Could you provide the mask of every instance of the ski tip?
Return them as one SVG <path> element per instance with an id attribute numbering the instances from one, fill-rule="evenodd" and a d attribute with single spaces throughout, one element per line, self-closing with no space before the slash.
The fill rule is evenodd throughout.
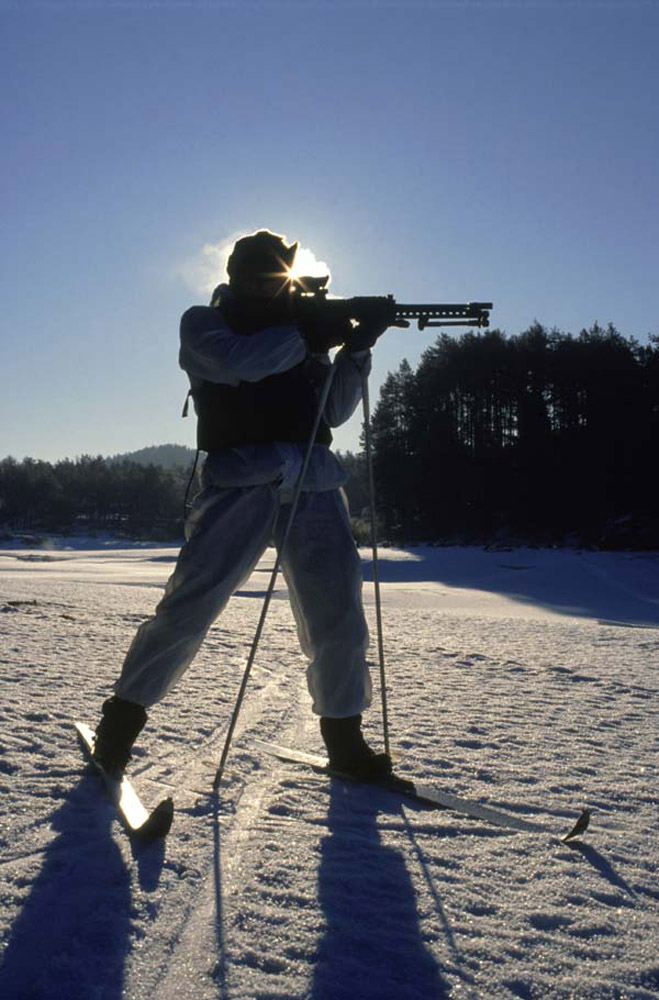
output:
<path id="1" fill-rule="evenodd" d="M 167 797 L 155 808 L 144 823 L 138 828 L 133 831 L 134 836 L 142 843 L 149 843 L 166 836 L 170 829 L 173 821 L 174 811 L 174 803 L 172 797 Z"/>
<path id="2" fill-rule="evenodd" d="M 590 823 L 591 813 L 590 809 L 584 808 L 579 817 L 574 825 L 561 839 L 564 844 L 574 839 L 584 833 L 588 828 Z"/>

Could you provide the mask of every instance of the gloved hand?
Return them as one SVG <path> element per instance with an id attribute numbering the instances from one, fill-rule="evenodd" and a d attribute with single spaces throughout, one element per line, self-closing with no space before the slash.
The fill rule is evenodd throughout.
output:
<path id="1" fill-rule="evenodd" d="M 353 328 L 349 337 L 345 342 L 348 350 L 352 353 L 369 349 L 373 346 L 378 338 L 391 326 L 395 324 L 395 306 L 387 300 L 383 299 L 382 301 L 370 302 L 368 306 L 368 312 L 361 318 L 357 325 Z"/>
<path id="2" fill-rule="evenodd" d="M 298 328 L 308 347 L 310 353 L 326 353 L 330 348 L 339 346 L 347 342 L 348 338 L 352 333 L 352 326 L 349 320 L 343 320 L 328 316 L 320 309 L 311 311 L 298 320 Z"/>

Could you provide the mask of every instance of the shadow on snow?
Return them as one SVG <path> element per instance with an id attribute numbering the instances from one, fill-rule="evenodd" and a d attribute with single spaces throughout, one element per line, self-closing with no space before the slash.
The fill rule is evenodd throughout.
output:
<path id="1" fill-rule="evenodd" d="M 533 604 L 564 615 L 600 620 L 601 624 L 659 627 L 659 558 L 656 553 L 630 553 L 540 549 L 489 550 L 469 547 L 421 547 L 406 550 L 402 559 L 400 550 L 381 549 L 379 556 L 380 579 L 384 583 L 435 583 L 450 587 L 489 591 L 522 603 Z M 372 580 L 372 563 L 364 561 L 365 580 Z"/>
<path id="2" fill-rule="evenodd" d="M 322 842 L 318 881 L 319 902 L 326 927 L 318 945 L 311 997 L 316 1000 L 436 1000 L 450 996 L 450 989 L 437 962 L 424 942 L 417 909 L 416 894 L 402 852 L 381 842 L 377 821 L 379 811 L 396 812 L 404 818 L 402 805 L 385 793 L 332 780 L 328 820 L 329 832 Z M 442 910 L 440 914 L 449 944 L 453 948 L 453 940 Z M 437 896 L 434 903 L 442 907 Z"/>
<path id="3" fill-rule="evenodd" d="M 46 848 L 42 867 L 13 926 L 0 968 L 0 997 L 51 1000 L 61 997 L 73 998 L 94 997 L 100 1000 L 119 1000 L 123 995 L 126 956 L 131 946 L 131 897 L 129 872 L 110 831 L 117 812 L 105 798 L 96 774 L 87 774 L 71 792 L 64 803 L 48 820 L 56 835 Z M 134 849 L 140 882 L 144 889 L 154 888 L 158 881 L 164 855 L 162 843 Z"/>

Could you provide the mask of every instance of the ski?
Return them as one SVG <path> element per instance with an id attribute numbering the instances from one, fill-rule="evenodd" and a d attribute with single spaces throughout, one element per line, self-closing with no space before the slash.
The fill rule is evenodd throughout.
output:
<path id="1" fill-rule="evenodd" d="M 522 819 L 490 806 L 395 775 L 369 783 L 423 803 L 453 811 L 486 822 L 520 832 L 555 835 L 556 831 L 547 825 Z M 361 780 L 331 768 L 324 757 L 284 746 L 252 739 L 252 746 L 283 761 L 307 765 L 315 771 L 344 780 L 357 781 Z M 567 832 L 560 837 L 562 842 L 568 842 L 583 833 L 589 827 L 590 811 L 584 808 L 577 820 Z"/>
<path id="2" fill-rule="evenodd" d="M 86 759 L 93 764 L 103 779 L 108 793 L 115 805 L 122 821 L 127 830 L 136 840 L 146 843 L 163 837 L 169 832 L 173 819 L 174 805 L 171 797 L 164 798 L 150 813 L 144 806 L 129 779 L 124 775 L 116 777 L 105 770 L 93 757 L 94 734 L 90 727 L 83 723 L 76 721 L 75 726 L 81 748 Z"/>

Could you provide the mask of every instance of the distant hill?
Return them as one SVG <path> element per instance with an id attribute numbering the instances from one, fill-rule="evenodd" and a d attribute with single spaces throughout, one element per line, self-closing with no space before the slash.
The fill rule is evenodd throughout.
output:
<path id="1" fill-rule="evenodd" d="M 187 467 L 194 461 L 195 450 L 189 447 L 178 444 L 163 444 L 161 445 L 149 446 L 136 451 L 114 455 L 106 458 L 107 463 L 115 463 L 123 461 L 130 461 L 142 465 L 155 465 L 165 468 Z"/>

